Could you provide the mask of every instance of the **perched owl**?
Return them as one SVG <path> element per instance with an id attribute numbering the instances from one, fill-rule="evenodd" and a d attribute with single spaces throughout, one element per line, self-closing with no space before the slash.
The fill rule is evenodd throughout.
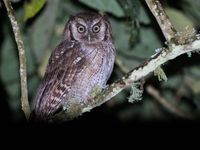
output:
<path id="1" fill-rule="evenodd" d="M 88 12 L 80 13 L 74 16 L 71 16 L 65 27 L 64 32 L 64 37 L 61 43 L 55 48 L 50 57 L 44 77 L 36 95 L 34 112 L 35 118 L 42 120 L 47 120 L 51 118 L 59 109 L 66 105 L 69 99 L 72 99 L 78 103 L 87 101 L 89 98 L 93 89 L 97 86 L 101 88 L 105 88 L 107 80 L 108 80 L 112 72 L 115 58 L 115 48 L 113 44 L 111 30 L 111 25 L 107 17 L 103 15 L 96 13 Z"/>

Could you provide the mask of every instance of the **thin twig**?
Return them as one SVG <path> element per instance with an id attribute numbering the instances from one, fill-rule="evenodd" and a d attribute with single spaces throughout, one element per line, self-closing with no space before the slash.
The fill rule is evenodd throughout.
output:
<path id="1" fill-rule="evenodd" d="M 145 0 L 150 10 L 156 19 L 165 37 L 167 41 L 167 42 L 171 42 L 172 39 L 175 38 L 176 32 L 176 30 L 169 19 L 164 10 L 160 2 L 158 1 L 160 0 Z"/>
<path id="2" fill-rule="evenodd" d="M 185 112 L 177 107 L 176 107 L 171 103 L 163 97 L 161 95 L 158 90 L 156 90 L 153 86 L 149 85 L 146 89 L 149 94 L 155 98 L 155 100 L 156 100 L 164 107 L 169 111 L 179 117 L 186 119 L 192 119 L 194 118 L 191 113 L 190 115 L 188 112 Z"/>
<path id="3" fill-rule="evenodd" d="M 25 50 L 21 34 L 20 29 L 15 16 L 14 13 L 10 0 L 3 0 L 4 3 L 6 7 L 8 16 L 10 20 L 14 34 L 16 43 L 17 43 L 18 51 L 19 55 L 20 69 L 20 74 L 21 92 L 21 101 L 22 109 L 24 112 L 27 119 L 29 118 L 30 112 L 30 108 L 28 100 L 28 96 L 27 81 L 27 76 L 26 61 Z"/>

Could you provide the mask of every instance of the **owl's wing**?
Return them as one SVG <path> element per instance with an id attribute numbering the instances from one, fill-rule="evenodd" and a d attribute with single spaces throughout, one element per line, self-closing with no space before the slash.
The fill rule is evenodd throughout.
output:
<path id="1" fill-rule="evenodd" d="M 82 70 L 85 64 L 86 59 L 84 58 L 82 53 L 78 44 L 70 44 L 67 42 L 63 41 L 63 42 L 59 44 L 53 52 L 49 60 L 47 68 L 41 85 L 36 96 L 36 105 L 35 110 L 36 114 L 40 114 L 47 115 L 54 113 L 61 105 L 62 100 L 66 97 L 69 91 L 74 79 L 75 75 Z M 73 63 L 76 62 L 78 57 L 79 59 L 81 57 L 83 58 L 77 63 Z"/>

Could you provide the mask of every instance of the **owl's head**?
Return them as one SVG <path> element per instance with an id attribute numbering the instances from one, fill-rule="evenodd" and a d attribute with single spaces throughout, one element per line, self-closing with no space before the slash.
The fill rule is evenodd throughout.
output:
<path id="1" fill-rule="evenodd" d="M 102 41 L 111 40 L 111 27 L 110 23 L 108 19 L 105 15 L 103 15 L 96 13 L 86 12 L 84 13 L 80 13 L 74 16 L 71 16 L 68 22 L 65 27 L 64 32 L 64 39 L 70 41 L 75 40 L 79 42 L 94 43 L 100 42 Z"/>

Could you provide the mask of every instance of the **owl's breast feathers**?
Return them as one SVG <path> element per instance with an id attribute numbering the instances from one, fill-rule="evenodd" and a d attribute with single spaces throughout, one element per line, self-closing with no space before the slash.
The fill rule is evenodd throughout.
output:
<path id="1" fill-rule="evenodd" d="M 114 61 L 115 55 L 115 51 L 114 46 L 110 43 L 103 43 L 96 45 L 92 45 L 84 46 L 78 43 L 74 42 L 69 42 L 63 41 L 56 47 L 51 56 L 49 60 L 47 68 L 42 82 L 37 93 L 36 98 L 35 112 L 36 116 L 45 117 L 53 115 L 53 113 L 62 106 L 62 103 L 66 102 L 70 98 L 75 98 L 79 101 L 83 101 L 87 99 L 92 89 L 96 85 L 104 86 L 109 78 L 113 68 Z"/>

